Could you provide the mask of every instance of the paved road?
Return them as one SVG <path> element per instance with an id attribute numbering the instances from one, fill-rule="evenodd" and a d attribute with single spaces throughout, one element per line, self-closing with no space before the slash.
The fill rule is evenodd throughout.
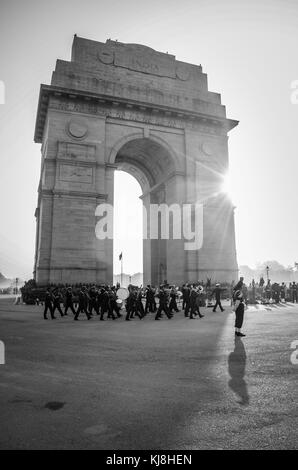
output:
<path id="1" fill-rule="evenodd" d="M 122 320 L 99 322 L 98 318 L 74 322 L 70 316 L 47 322 L 42 319 L 42 308 L 37 306 L 13 305 L 12 299 L 0 300 L 0 338 L 6 346 L 6 365 L 0 365 L 0 449 L 269 449 L 293 449 L 298 447 L 298 399 L 297 382 L 298 366 L 290 362 L 291 342 L 298 339 L 298 306 L 250 308 L 246 313 L 245 326 L 246 338 L 235 340 L 233 329 L 234 315 L 228 307 L 224 313 L 216 313 L 204 308 L 205 319 L 186 320 L 180 312 L 171 320 L 154 321 L 151 314 L 143 320 L 126 321 Z"/>

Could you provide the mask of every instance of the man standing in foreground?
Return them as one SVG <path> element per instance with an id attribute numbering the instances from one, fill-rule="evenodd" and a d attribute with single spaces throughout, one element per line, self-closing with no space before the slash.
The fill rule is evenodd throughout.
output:
<path id="1" fill-rule="evenodd" d="M 242 324 L 243 326 L 244 313 L 245 307 L 243 297 L 243 293 L 239 290 L 235 292 L 235 304 L 234 309 L 236 317 L 235 320 L 235 336 L 241 337 L 245 337 L 246 335 L 241 332 Z"/>

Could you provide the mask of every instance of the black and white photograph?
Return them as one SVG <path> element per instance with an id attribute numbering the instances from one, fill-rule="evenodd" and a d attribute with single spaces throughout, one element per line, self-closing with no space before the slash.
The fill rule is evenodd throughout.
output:
<path id="1" fill-rule="evenodd" d="M 294 451 L 298 449 L 298 0 L 167 0 L 0 0 L 0 451 L 98 451 L 98 465 L 105 467 L 153 468 L 170 465 L 197 466 L 203 451 Z M 229 458 L 241 459 L 239 452 Z"/>

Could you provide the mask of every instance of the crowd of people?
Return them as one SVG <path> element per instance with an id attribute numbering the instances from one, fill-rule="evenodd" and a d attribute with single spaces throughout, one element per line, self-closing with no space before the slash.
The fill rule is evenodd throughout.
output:
<path id="1" fill-rule="evenodd" d="M 224 312 L 221 302 L 222 295 L 229 296 L 230 288 L 228 284 L 222 286 L 218 283 L 212 286 L 211 279 L 207 279 L 207 283 L 200 282 L 191 284 L 187 283 L 180 288 L 166 282 L 157 288 L 153 286 L 139 287 L 131 285 L 126 289 L 119 289 L 121 285 L 111 286 L 102 286 L 77 284 L 72 286 L 66 285 L 49 285 L 41 299 L 35 296 L 35 303 L 44 305 L 43 316 L 45 320 L 49 318 L 55 319 L 57 312 L 62 317 L 68 315 L 71 311 L 76 322 L 82 313 L 89 320 L 94 316 L 98 316 L 100 321 L 108 319 L 115 320 L 123 316 L 123 306 L 126 321 L 130 321 L 135 318 L 143 319 L 149 312 L 154 314 L 155 320 L 160 320 L 164 316 L 170 320 L 175 312 L 183 311 L 186 319 L 204 318 L 200 308 L 211 304 L 213 297 L 215 301 L 212 305 L 214 313 L 218 307 Z M 33 282 L 23 288 L 23 298 L 29 292 L 36 291 L 36 286 Z M 120 291 L 127 291 L 127 295 L 117 296 Z M 244 284 L 241 280 L 241 288 Z"/>
<path id="2" fill-rule="evenodd" d="M 170 286 L 165 284 L 156 289 L 149 285 L 145 288 L 130 285 L 127 290 L 127 296 L 124 300 L 118 298 L 118 290 L 120 286 L 102 286 L 102 287 L 82 285 L 79 289 L 70 286 L 61 288 L 57 286 L 47 288 L 44 300 L 44 319 L 48 319 L 48 312 L 53 320 L 54 319 L 56 310 L 62 316 L 68 315 L 69 310 L 73 313 L 74 320 L 78 320 L 80 313 L 85 314 L 89 321 L 93 315 L 98 315 L 100 320 L 110 319 L 114 320 L 122 316 L 121 311 L 124 303 L 126 313 L 125 320 L 129 321 L 136 317 L 142 319 L 150 312 L 155 314 L 155 320 L 160 320 L 164 313 L 169 320 L 173 317 L 173 312 L 179 312 L 178 303 L 182 300 L 182 308 L 186 317 L 193 319 L 197 316 L 203 319 L 203 316 L 200 311 L 200 307 L 203 303 L 202 295 L 204 287 L 195 285 L 186 285 L 182 287 L 182 293 L 176 286 Z"/>
<path id="3" fill-rule="evenodd" d="M 187 319 L 204 318 L 200 308 L 204 306 L 211 306 L 214 313 L 219 308 L 223 313 L 224 309 L 221 302 L 223 297 L 231 300 L 231 305 L 236 314 L 235 331 L 237 336 L 245 336 L 241 332 L 245 308 L 245 304 L 260 301 L 265 303 L 273 301 L 277 303 L 289 301 L 297 302 L 298 286 L 295 281 L 287 285 L 283 282 L 281 284 L 273 283 L 268 279 L 267 284 L 262 277 L 259 282 L 252 281 L 247 287 L 242 276 L 238 283 L 212 284 L 211 279 L 207 279 L 207 282 L 187 283 L 180 287 L 170 285 L 166 282 L 157 288 L 153 286 L 139 287 L 131 285 L 126 289 L 120 289 L 119 283 L 115 286 L 86 284 L 64 285 L 60 284 L 47 286 L 45 293 L 40 300 L 35 294 L 34 303 L 42 303 L 44 307 L 43 315 L 45 320 L 49 318 L 55 319 L 56 311 L 62 317 L 71 312 L 76 322 L 82 313 L 89 320 L 94 316 L 98 316 L 100 321 L 108 319 L 115 320 L 125 315 L 125 320 L 130 321 L 135 318 L 143 319 L 149 312 L 154 314 L 155 320 L 160 320 L 165 315 L 168 319 L 172 318 L 175 312 L 182 311 Z M 38 291 L 37 286 L 30 282 L 22 289 L 23 299 L 29 292 Z M 118 294 L 122 290 L 127 291 L 127 295 L 119 298 Z"/>
<path id="4" fill-rule="evenodd" d="M 295 281 L 291 282 L 288 285 L 284 282 L 280 283 L 274 282 L 273 284 L 269 278 L 266 283 L 263 277 L 261 277 L 259 282 L 255 282 L 254 278 L 247 288 L 245 286 L 245 294 L 251 304 L 258 300 L 264 303 L 268 303 L 270 301 L 277 303 L 289 301 L 294 303 L 298 303 L 298 285 Z"/>

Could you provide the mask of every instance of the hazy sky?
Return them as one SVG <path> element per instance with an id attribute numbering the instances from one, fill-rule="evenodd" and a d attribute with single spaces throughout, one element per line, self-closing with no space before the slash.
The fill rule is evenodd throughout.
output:
<path id="1" fill-rule="evenodd" d="M 240 120 L 239 126 L 230 132 L 229 148 L 230 154 L 230 186 L 236 208 L 236 232 L 239 263 L 254 266 L 257 261 L 276 259 L 287 266 L 298 260 L 297 238 L 298 218 L 297 192 L 298 180 L 297 136 L 298 132 L 298 105 L 291 104 L 291 82 L 298 79 L 298 2 L 286 0 L 183 0 L 104 0 L 66 1 L 0 0 L 0 79 L 6 85 L 6 102 L 0 105 L 0 269 L 7 276 L 30 277 L 32 272 L 35 238 L 35 212 L 40 166 L 40 144 L 33 144 L 33 136 L 40 83 L 49 83 L 57 58 L 69 60 L 74 33 L 87 38 L 104 42 L 108 38 L 130 43 L 142 43 L 159 51 L 172 53 L 180 60 L 201 65 L 208 76 L 209 89 L 222 94 L 222 103 L 226 105 L 228 117 Z M 141 269 L 139 256 L 125 252 L 125 271 L 135 272 Z M 115 248 L 117 255 L 123 248 L 118 240 Z"/>

